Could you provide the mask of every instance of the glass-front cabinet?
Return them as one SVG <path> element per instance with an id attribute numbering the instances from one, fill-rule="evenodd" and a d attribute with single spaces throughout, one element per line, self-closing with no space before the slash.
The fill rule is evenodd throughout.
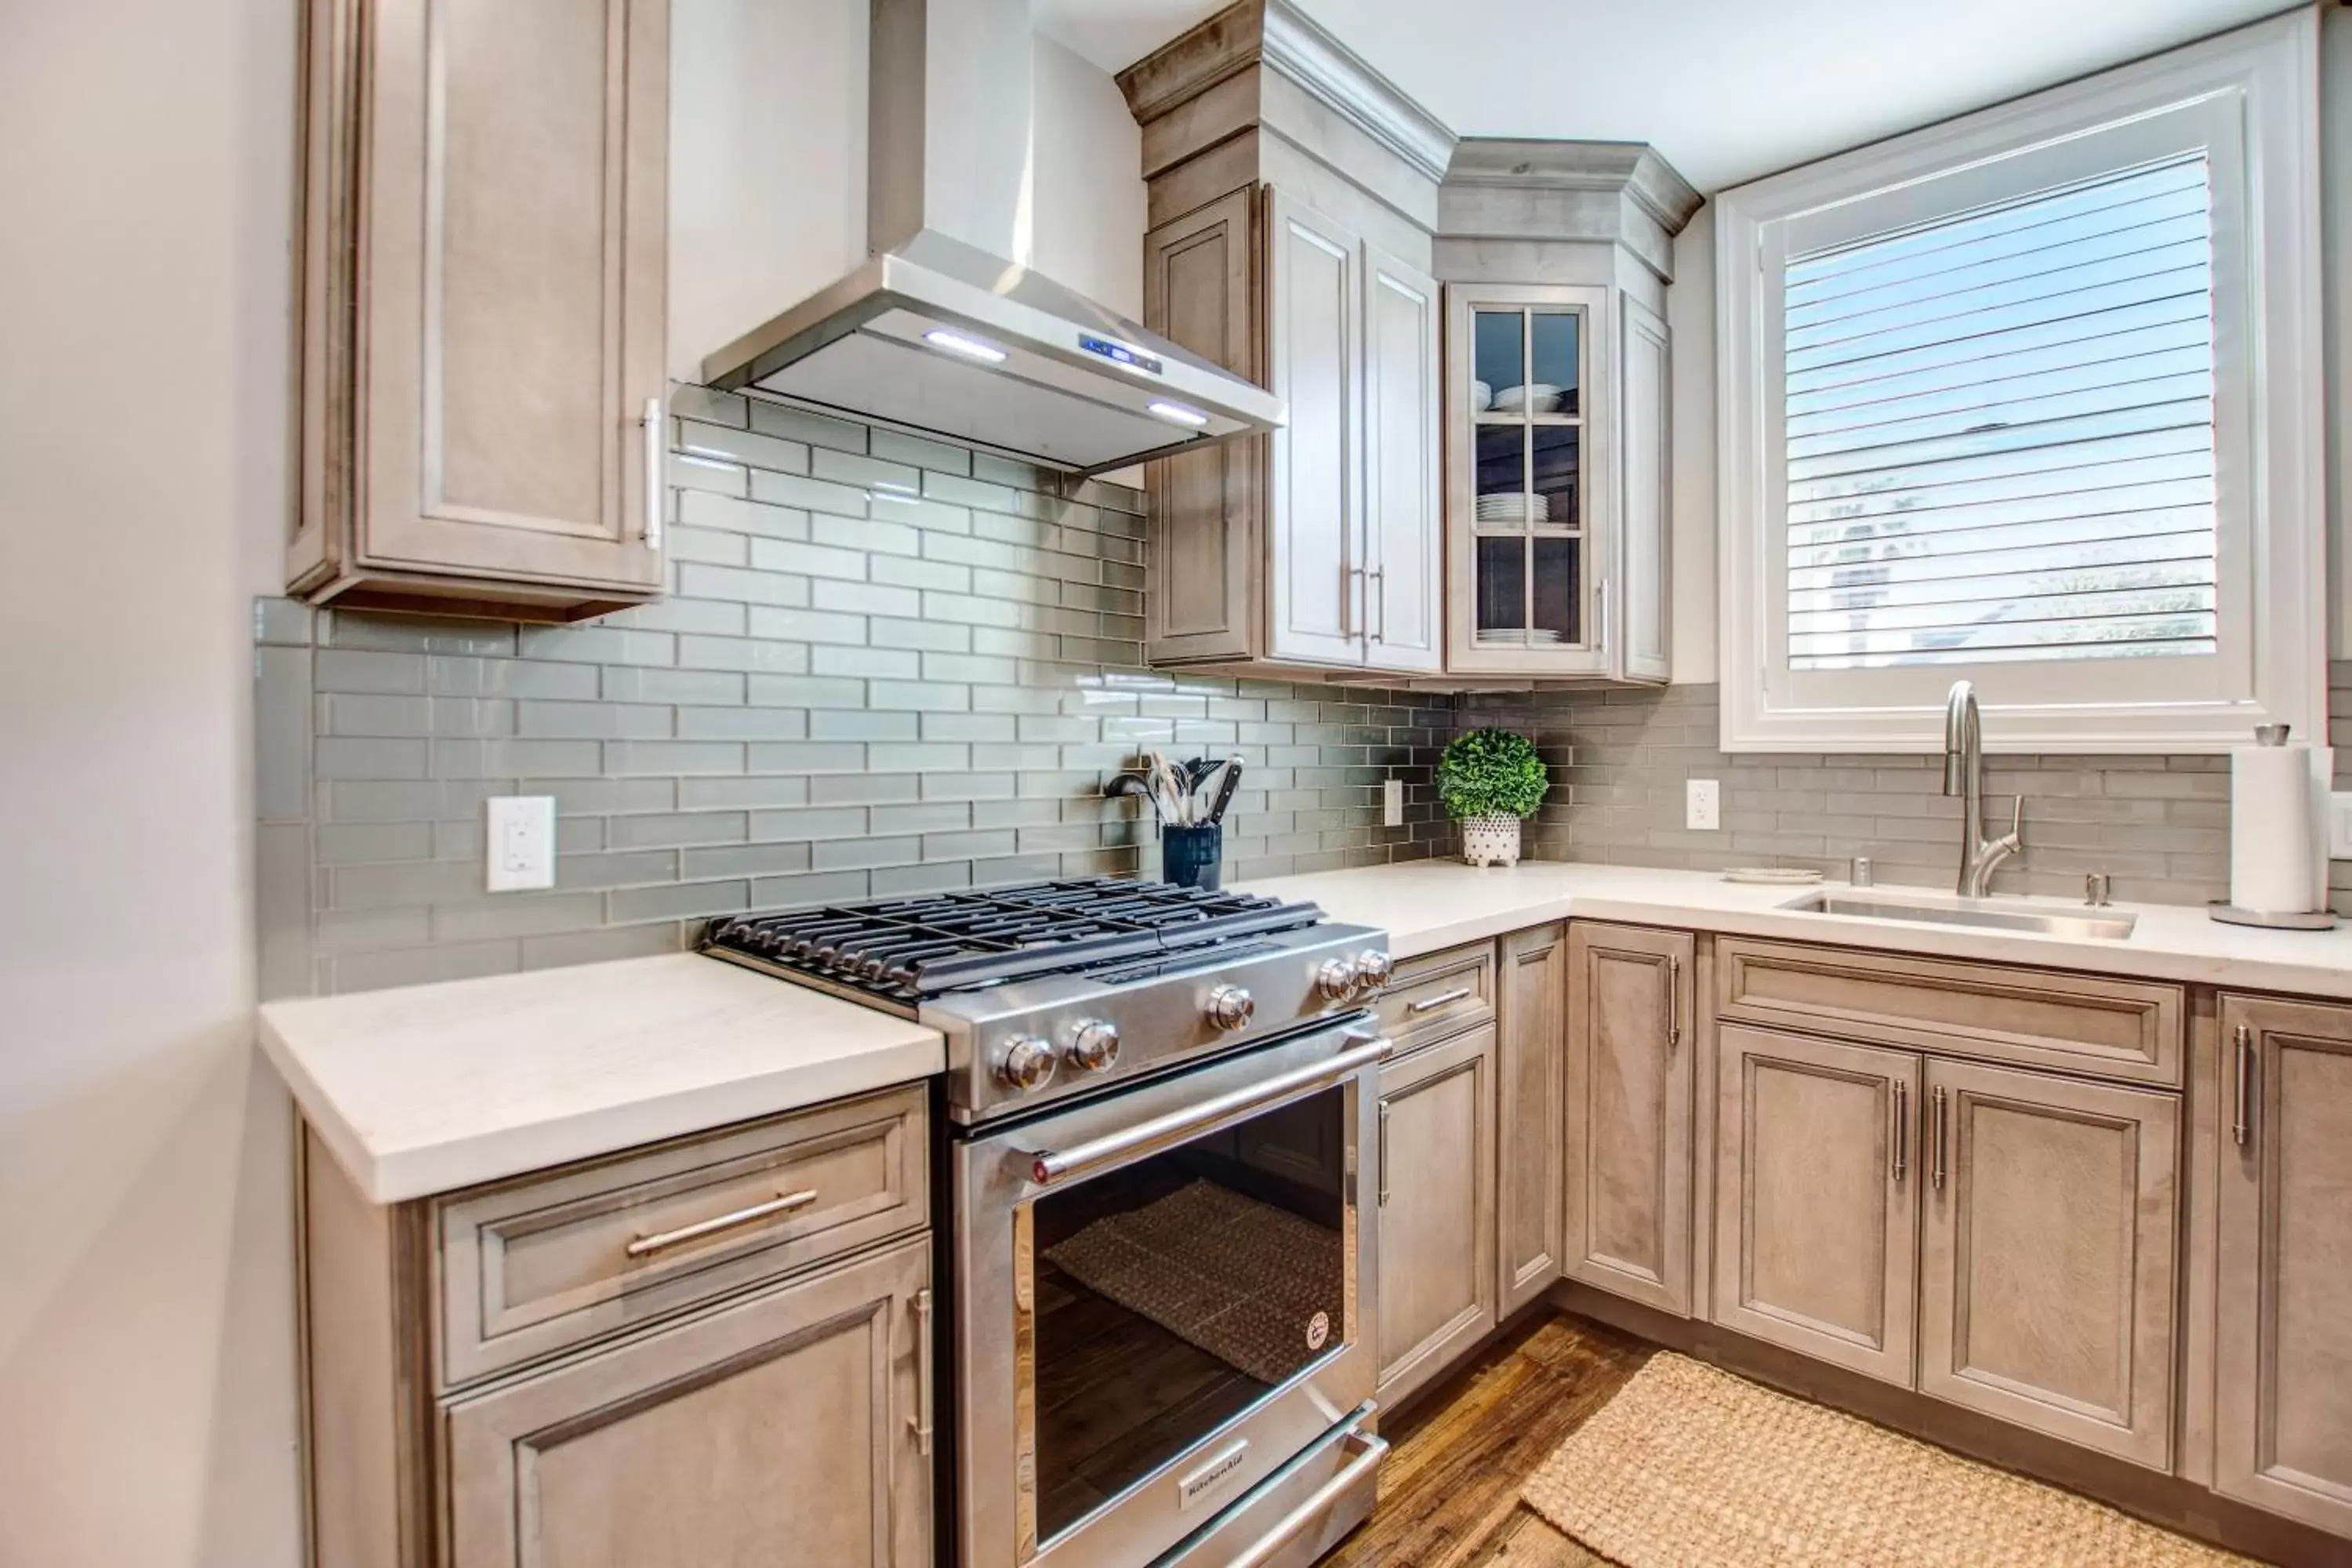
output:
<path id="1" fill-rule="evenodd" d="M 1654 408 L 1628 408 L 1618 353 L 1617 291 L 1601 286 L 1448 286 L 1447 497 L 1449 591 L 1448 672 L 1476 675 L 1664 679 L 1663 630 L 1657 631 L 1655 669 L 1626 646 L 1624 595 L 1628 565 L 1649 565 L 1654 580 L 1633 585 L 1664 615 L 1664 336 L 1625 336 L 1637 357 L 1656 353 L 1654 373 L 1637 377 Z M 1637 432 L 1658 446 L 1656 454 L 1627 451 L 1625 439 Z M 1628 546 L 1629 523 L 1651 530 L 1647 550 Z"/>

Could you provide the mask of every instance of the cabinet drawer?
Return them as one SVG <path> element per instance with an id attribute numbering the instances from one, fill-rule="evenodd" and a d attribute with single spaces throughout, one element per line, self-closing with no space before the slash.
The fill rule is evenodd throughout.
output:
<path id="1" fill-rule="evenodd" d="M 1728 938 L 1717 942 L 1717 1016 L 1730 1021 L 1838 1033 L 1939 1052 L 2034 1064 L 2066 1071 L 2177 1088 L 2181 1083 L 2184 992 L 2179 985 L 2058 972 Z"/>
<path id="2" fill-rule="evenodd" d="M 1399 1051 L 1495 1018 L 1495 964 L 1493 942 L 1480 942 L 1417 956 L 1398 963 L 1392 979 L 1373 1004 L 1381 1029 L 1394 1040 Z"/>
<path id="3" fill-rule="evenodd" d="M 912 1086 L 439 1200 L 434 1205 L 441 1316 L 438 1365 L 445 1389 L 821 1262 L 928 1222 L 928 1141 L 924 1089 Z"/>

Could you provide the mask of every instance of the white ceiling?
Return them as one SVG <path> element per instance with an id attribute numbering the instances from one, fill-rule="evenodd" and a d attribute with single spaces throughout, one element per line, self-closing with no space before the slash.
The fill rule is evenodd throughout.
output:
<path id="1" fill-rule="evenodd" d="M 1299 0 L 1314 17 L 1460 134 L 1648 141 L 1700 190 L 1713 191 L 2279 12 L 2281 0 L 1986 0 L 1936 5 L 1912 0 L 1468 0 L 1440 7 L 1423 0 Z M 1223 6 L 1223 0 L 1032 0 L 1036 26 L 1106 69 L 1118 70 Z"/>

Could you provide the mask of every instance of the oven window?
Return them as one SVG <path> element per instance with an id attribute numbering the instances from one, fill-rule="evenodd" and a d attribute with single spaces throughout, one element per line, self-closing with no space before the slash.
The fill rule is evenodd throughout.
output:
<path id="1" fill-rule="evenodd" d="M 1339 1087 L 1035 1201 L 1034 1436 L 1038 1539 L 1045 1542 L 1161 1464 L 1202 1440 L 1305 1368 L 1343 1348 L 1349 1326 L 1346 1089 Z"/>

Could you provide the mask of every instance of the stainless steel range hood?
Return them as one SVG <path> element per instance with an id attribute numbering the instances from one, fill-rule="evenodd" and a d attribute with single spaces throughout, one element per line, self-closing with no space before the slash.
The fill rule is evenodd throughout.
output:
<path id="1" fill-rule="evenodd" d="M 871 0 L 868 262 L 704 361 L 704 380 L 718 388 L 765 390 L 849 415 L 1020 456 L 1067 471 L 1096 472 L 1282 426 L 1286 416 L 1281 400 L 1008 258 L 1026 255 L 1032 162 L 1031 37 L 1027 0 Z"/>

